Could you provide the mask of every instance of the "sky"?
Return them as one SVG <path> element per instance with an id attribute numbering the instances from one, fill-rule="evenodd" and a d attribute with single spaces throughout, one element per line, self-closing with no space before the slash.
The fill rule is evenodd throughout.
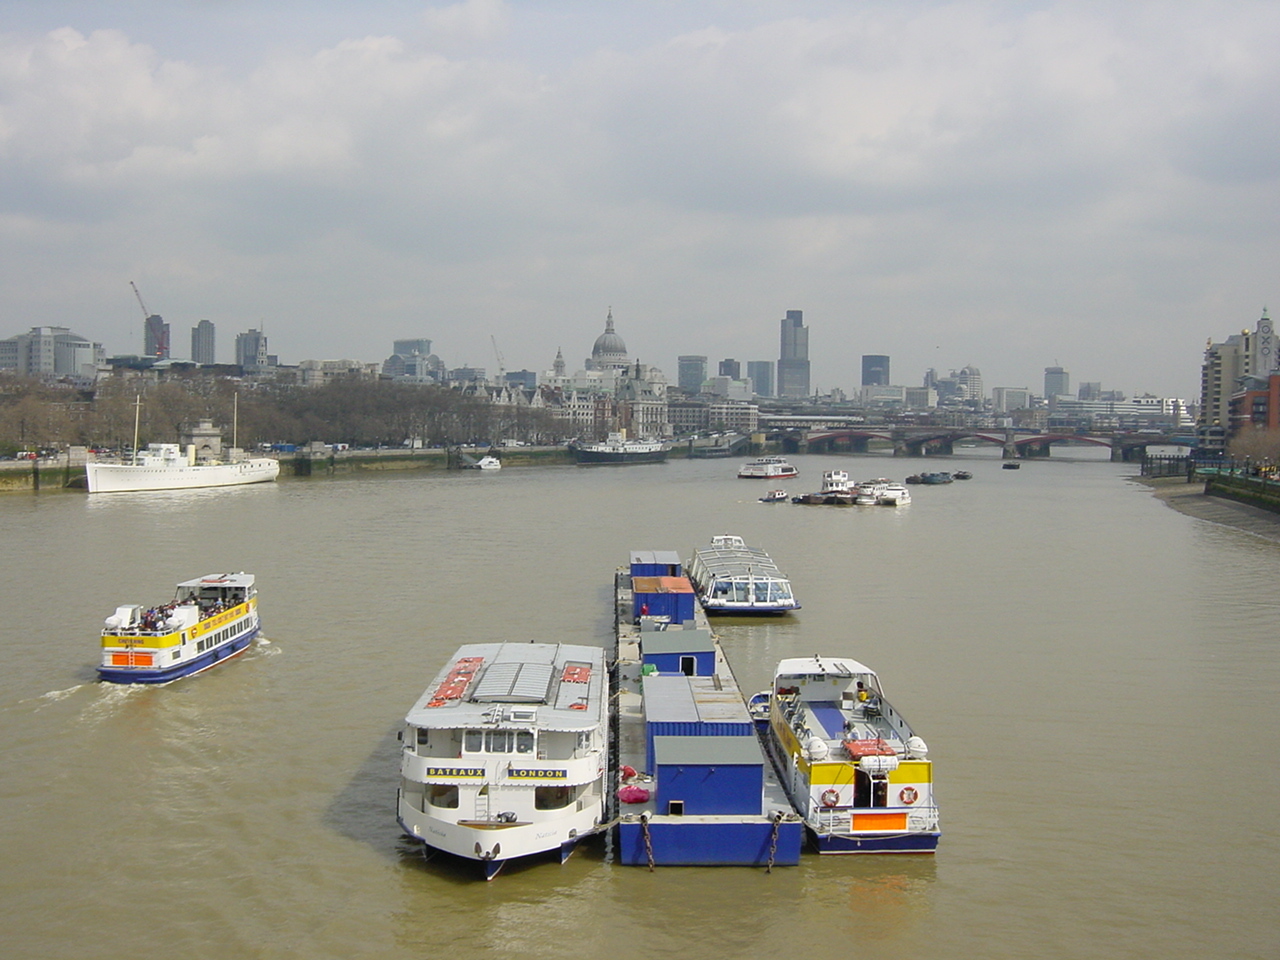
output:
<path id="1" fill-rule="evenodd" d="M 570 371 L 581 367 L 610 310 L 632 357 L 676 376 L 677 354 L 776 360 L 785 311 L 804 310 L 815 389 L 857 389 L 862 354 L 889 354 L 893 383 L 918 386 L 926 370 L 978 366 L 987 386 L 1042 388 L 1046 365 L 1127 393 L 1197 398 L 1204 344 L 1254 326 L 1280 285 L 1280 4 L 1272 2 L 927 2 L 923 0 L 617 0 L 468 0 L 464 2 L 245 0 L 0 0 L 0 337 L 43 325 L 67 326 L 117 354 L 142 352 L 142 311 L 129 282 L 171 326 L 174 356 L 189 355 L 190 328 L 203 318 L 217 324 L 219 360 L 231 361 L 235 332 L 261 327 L 284 364 L 307 359 L 385 360 L 394 339 L 426 337 L 447 365 L 546 371 L 561 348 Z"/>

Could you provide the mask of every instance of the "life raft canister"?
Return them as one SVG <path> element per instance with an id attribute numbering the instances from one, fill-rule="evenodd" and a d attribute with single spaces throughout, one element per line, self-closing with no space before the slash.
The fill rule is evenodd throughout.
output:
<path id="1" fill-rule="evenodd" d="M 834 807 L 839 804 L 840 796 L 838 791 L 834 789 L 826 789 L 821 796 L 821 802 L 824 807 Z"/>
<path id="2" fill-rule="evenodd" d="M 914 788 L 909 786 L 903 788 L 899 794 L 899 798 L 902 803 L 908 805 L 913 804 L 918 798 L 918 791 Z"/>

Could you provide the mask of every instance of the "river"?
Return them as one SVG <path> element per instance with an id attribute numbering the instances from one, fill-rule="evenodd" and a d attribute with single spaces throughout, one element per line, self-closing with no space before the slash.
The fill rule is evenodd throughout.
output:
<path id="1" fill-rule="evenodd" d="M 965 467 L 973 480 L 912 490 L 916 501 L 903 509 L 761 505 L 762 486 L 734 478 L 737 461 L 685 461 L 621 468 L 538 467 L 310 478 L 237 489 L 92 496 L 58 491 L 0 496 L 7 575 L 0 580 L 4 773 L 0 796 L 0 937 L 10 958 L 357 958 L 659 956 L 663 957 L 1108 958 L 1275 958 L 1280 952 L 1276 907 L 1280 651 L 1276 627 L 1280 543 L 1179 514 L 1127 478 L 1134 468 L 1078 453 L 1004 472 L 997 458 L 972 451 L 946 460 L 803 456 L 791 492 L 816 489 L 822 468 L 842 467 L 858 478 Z M 789 619 L 716 621 L 740 683 L 748 691 L 766 687 L 777 659 L 816 653 L 854 656 L 878 670 L 889 696 L 930 744 L 944 831 L 936 857 L 817 857 L 780 869 L 618 867 L 603 843 L 589 844 L 567 863 L 513 864 L 491 884 L 416 855 L 394 822 L 398 721 L 459 643 L 502 639 L 608 643 L 612 574 L 633 549 L 676 549 L 684 558 L 716 533 L 735 533 L 766 549 L 791 577 L 804 609 Z M 265 637 L 243 658 L 204 675 L 155 689 L 107 686 L 93 681 L 101 621 L 122 602 L 161 603 L 181 578 L 240 569 L 257 574 Z"/>

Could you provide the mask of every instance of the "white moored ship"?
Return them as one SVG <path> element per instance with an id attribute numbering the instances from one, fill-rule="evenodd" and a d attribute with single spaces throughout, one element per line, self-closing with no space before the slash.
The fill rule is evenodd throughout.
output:
<path id="1" fill-rule="evenodd" d="M 602 647 L 539 643 L 476 643 L 461 646 L 408 713 L 402 733 L 401 781 L 397 804 L 399 822 L 406 834 L 431 848 L 479 863 L 488 880 L 510 859 L 556 850 L 565 859 L 580 839 L 600 829 L 605 819 L 609 683 Z"/>
<path id="2" fill-rule="evenodd" d="M 781 456 L 762 456 L 753 461 L 743 464 L 736 475 L 740 478 L 755 479 L 781 479 L 794 477 L 798 475 L 798 469 Z"/>
<path id="3" fill-rule="evenodd" d="M 226 462 L 197 460 L 193 444 L 184 452 L 179 444 L 162 443 L 149 445 L 128 463 L 90 462 L 85 467 L 89 493 L 149 491 L 238 485 L 274 481 L 279 475 L 279 463 L 275 458 L 265 457 Z"/>
<path id="4" fill-rule="evenodd" d="M 706 613 L 747 614 L 782 614 L 801 608 L 792 591 L 791 584 L 763 549 L 747 546 L 742 538 L 734 535 L 713 536 L 710 546 L 696 550 L 689 566 L 689 576 Z"/>
<path id="5" fill-rule="evenodd" d="M 254 575 L 242 573 L 213 574 L 178 584 L 174 601 L 150 609 L 139 605 L 122 605 L 107 620 L 101 636 L 101 661 L 97 671 L 102 680 L 117 683 L 163 683 L 203 671 L 245 651 L 260 628 Z"/>

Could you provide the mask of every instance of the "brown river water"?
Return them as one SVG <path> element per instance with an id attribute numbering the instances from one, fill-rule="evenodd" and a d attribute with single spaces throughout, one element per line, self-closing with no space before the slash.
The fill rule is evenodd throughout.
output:
<path id="1" fill-rule="evenodd" d="M 1058 455 L 1013 472 L 981 454 L 932 461 L 802 456 L 792 493 L 816 489 L 822 468 L 842 467 L 858 478 L 965 467 L 973 480 L 914 489 L 908 508 L 850 508 L 760 504 L 761 484 L 734 479 L 738 461 L 698 461 L 618 468 L 510 467 L 496 473 L 413 473 L 291 480 L 251 488 L 147 494 L 24 493 L 0 496 L 3 773 L 0 790 L 0 955 L 16 958 L 359 958 L 508 957 L 1261 958 L 1280 957 L 1280 748 L 1280 543 L 1176 512 L 1128 477 L 1132 466 Z M 586 845 L 568 862 L 513 864 L 489 885 L 448 864 L 426 863 L 400 835 L 394 816 L 399 720 L 459 643 L 502 639 L 608 643 L 612 574 L 634 548 L 691 551 L 717 533 L 736 533 L 768 551 L 791 578 L 804 610 L 788 619 L 716 621 L 743 690 L 766 687 L 777 659 L 816 653 L 853 656 L 870 665 L 931 749 L 944 830 L 937 856 L 817 857 L 792 868 L 634 868 L 615 865 L 604 841 Z M 177 580 L 238 569 L 257 574 L 265 638 L 245 656 L 206 674 L 158 688 L 111 687 L 94 681 L 99 629 L 118 604 L 167 601 Z"/>

